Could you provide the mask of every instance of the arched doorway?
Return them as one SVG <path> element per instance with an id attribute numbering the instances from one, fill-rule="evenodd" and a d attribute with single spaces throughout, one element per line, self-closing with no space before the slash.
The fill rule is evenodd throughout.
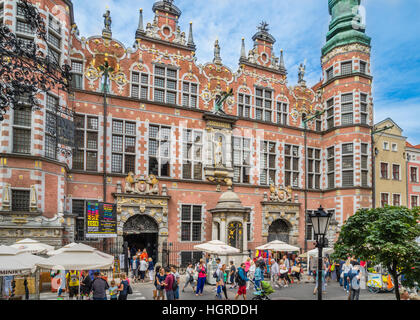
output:
<path id="1" fill-rule="evenodd" d="M 242 253 L 243 249 L 243 226 L 241 222 L 230 222 L 228 225 L 228 245 L 236 248 L 241 250 Z"/>
<path id="2" fill-rule="evenodd" d="M 157 262 L 158 254 L 158 225 L 154 219 L 146 215 L 135 215 L 127 220 L 123 227 L 124 241 L 127 241 L 130 249 L 135 250 L 141 250 L 146 249 L 149 257 L 152 257 L 155 262 Z"/>
<path id="3" fill-rule="evenodd" d="M 275 240 L 279 240 L 284 242 L 289 243 L 289 235 L 290 229 L 289 225 L 283 220 L 279 219 L 273 222 L 270 226 L 268 231 L 268 242 L 274 241 Z"/>

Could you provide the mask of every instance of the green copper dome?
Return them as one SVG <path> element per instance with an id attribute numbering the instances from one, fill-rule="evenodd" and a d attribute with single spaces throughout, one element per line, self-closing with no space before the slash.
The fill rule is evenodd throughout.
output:
<path id="1" fill-rule="evenodd" d="M 324 55 L 336 47 L 346 45 L 352 43 L 359 43 L 370 46 L 371 40 L 372 39 L 365 34 L 365 25 L 362 24 L 362 18 L 359 12 L 359 7 L 362 0 L 328 0 L 329 12 L 332 18 L 329 27 L 329 31 L 326 38 L 327 42 L 322 49 L 322 55 Z"/>

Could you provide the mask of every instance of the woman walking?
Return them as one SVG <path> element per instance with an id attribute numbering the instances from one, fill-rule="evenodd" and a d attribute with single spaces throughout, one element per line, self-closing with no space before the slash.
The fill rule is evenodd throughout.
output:
<path id="1" fill-rule="evenodd" d="M 154 281 L 154 263 L 152 258 L 150 258 L 149 257 L 147 266 L 148 274 L 150 282 Z"/>
<path id="2" fill-rule="evenodd" d="M 280 262 L 280 267 L 279 265 L 280 273 L 280 281 L 283 281 L 283 287 L 288 287 L 288 280 L 287 282 L 288 274 L 288 270 L 285 263 L 283 259 L 281 259 Z"/>
<path id="3" fill-rule="evenodd" d="M 264 269 L 263 271 L 264 266 L 263 263 L 258 263 L 258 264 L 255 271 L 254 282 L 255 289 L 258 291 L 261 289 L 261 281 L 265 280 L 264 279 Z"/>
<path id="4" fill-rule="evenodd" d="M 121 273 L 120 277 L 121 281 L 118 289 L 119 293 L 118 301 L 119 300 L 127 300 L 128 292 L 129 280 L 126 275 L 125 273 Z"/>
<path id="5" fill-rule="evenodd" d="M 346 261 L 343 265 L 342 268 L 342 272 L 341 277 L 343 278 L 344 284 L 344 290 L 347 292 L 345 293 L 349 293 L 350 287 L 350 285 L 348 279 L 348 274 L 352 268 L 351 259 L 349 256 Z"/>
<path id="6" fill-rule="evenodd" d="M 251 259 L 250 264 L 250 266 L 248 270 L 248 275 L 247 275 L 250 280 L 254 279 L 254 277 L 256 270 L 256 264 Z M 247 285 L 247 290 L 249 287 L 249 283 L 250 283 L 248 280 Z"/>
<path id="7" fill-rule="evenodd" d="M 164 292 L 165 288 L 164 284 L 166 279 L 166 275 L 165 271 L 163 267 L 160 267 L 159 270 L 160 271 L 156 273 L 156 284 L 157 296 L 156 300 L 165 300 L 165 297 Z"/>
<path id="8" fill-rule="evenodd" d="M 292 276 L 296 278 L 299 284 L 301 281 L 301 265 L 300 258 L 297 257 L 294 261 L 294 263 L 292 269 Z"/>
<path id="9" fill-rule="evenodd" d="M 207 271 L 203 261 L 204 260 L 200 259 L 200 262 L 196 270 L 198 273 L 198 281 L 196 291 L 196 296 L 200 295 L 201 296 L 202 296 L 205 283 L 206 279 L 206 275 Z"/>
<path id="10" fill-rule="evenodd" d="M 185 292 L 185 288 L 187 288 L 190 283 L 194 293 L 195 289 L 194 284 L 194 274 L 195 272 L 192 264 L 190 263 L 187 268 L 186 271 L 186 281 L 184 286 L 182 290 L 182 292 Z"/>

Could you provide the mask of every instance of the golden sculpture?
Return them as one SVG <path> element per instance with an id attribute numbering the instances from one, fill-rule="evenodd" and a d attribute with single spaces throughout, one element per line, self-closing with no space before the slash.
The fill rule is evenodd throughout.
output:
<path id="1" fill-rule="evenodd" d="M 292 190 L 290 186 L 286 187 L 286 188 L 281 186 L 277 187 L 272 184 L 270 186 L 270 200 L 272 201 L 285 203 L 286 202 L 291 202 L 292 200 Z"/>
<path id="2" fill-rule="evenodd" d="M 133 194 L 148 195 L 159 195 L 159 182 L 155 175 L 151 175 L 146 178 L 144 176 L 136 177 L 133 172 L 129 172 L 128 176 L 126 178 L 125 189 L 125 193 Z"/>

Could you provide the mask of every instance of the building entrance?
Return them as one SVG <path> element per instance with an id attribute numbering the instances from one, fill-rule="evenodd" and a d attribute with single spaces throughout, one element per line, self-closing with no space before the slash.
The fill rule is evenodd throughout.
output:
<path id="1" fill-rule="evenodd" d="M 158 226 L 154 219 L 148 216 L 144 215 L 136 215 L 127 220 L 127 221 L 124 225 L 124 241 L 127 241 L 129 247 L 132 253 L 141 250 L 146 249 L 147 253 L 153 260 L 156 264 L 158 257 Z"/>

